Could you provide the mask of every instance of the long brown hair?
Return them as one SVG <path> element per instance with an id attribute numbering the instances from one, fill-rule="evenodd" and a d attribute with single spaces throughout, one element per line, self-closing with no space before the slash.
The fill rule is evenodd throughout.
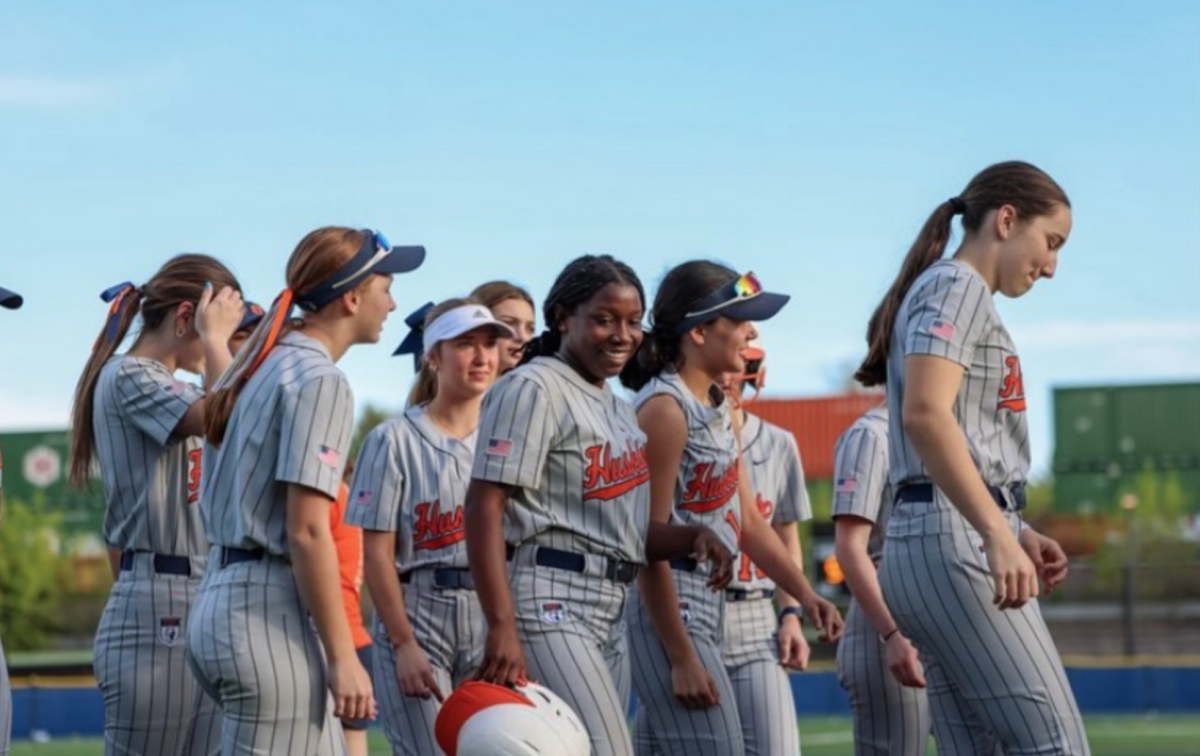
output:
<path id="1" fill-rule="evenodd" d="M 93 423 L 95 390 L 101 370 L 124 340 L 138 314 L 142 316 L 143 332 L 157 330 L 181 303 L 187 302 L 196 303 L 200 300 L 206 282 L 211 282 L 217 292 L 226 287 L 241 288 L 237 280 L 227 267 L 213 257 L 201 254 L 181 254 L 172 258 L 146 283 L 139 287 L 130 284 L 116 291 L 107 316 L 76 386 L 72 410 L 69 482 L 74 486 L 83 486 L 88 482 L 95 451 L 95 441 Z"/>
<path id="2" fill-rule="evenodd" d="M 479 285 L 470 293 L 469 297 L 490 310 L 502 302 L 514 299 L 519 299 L 529 304 L 532 308 L 536 308 L 533 298 L 527 290 L 510 282 L 502 280 L 496 280 Z"/>
<path id="3" fill-rule="evenodd" d="M 367 240 L 365 232 L 345 227 L 323 227 L 310 232 L 300 241 L 289 258 L 286 275 L 287 287 L 275 300 L 228 369 L 218 381 L 205 406 L 205 428 L 207 440 L 215 446 L 221 445 L 237 399 L 251 376 L 262 363 L 283 334 L 292 328 L 288 319 L 294 299 L 307 293 L 327 280 L 353 257 Z"/>
<path id="4" fill-rule="evenodd" d="M 926 221 L 903 261 L 899 274 L 870 319 L 867 332 L 868 354 L 854 376 L 865 386 L 884 384 L 887 379 L 887 362 L 892 334 L 899 308 L 916 279 L 943 256 L 951 235 L 953 217 L 961 213 L 963 227 L 968 236 L 978 231 L 986 215 L 1005 204 L 1015 208 L 1019 219 L 1026 220 L 1051 214 L 1059 206 L 1071 207 L 1065 192 L 1049 175 L 1029 163 L 1010 161 L 991 165 L 973 177 L 961 194 L 940 204 Z"/>
<path id="5" fill-rule="evenodd" d="M 406 407 L 413 407 L 428 403 L 437 396 L 438 388 L 438 376 L 432 365 L 422 353 L 418 372 L 406 401 Z M 428 312 L 424 321 L 425 330 L 439 317 L 449 311 L 466 305 L 477 304 L 488 306 L 472 296 L 467 298 L 452 298 L 439 303 Z"/>

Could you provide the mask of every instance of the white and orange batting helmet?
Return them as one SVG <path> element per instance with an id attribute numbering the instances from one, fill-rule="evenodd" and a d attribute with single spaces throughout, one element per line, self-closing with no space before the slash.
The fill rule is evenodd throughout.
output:
<path id="1" fill-rule="evenodd" d="M 591 756 L 590 741 L 586 730 L 576 714 L 565 701 L 545 687 L 531 682 L 520 684 L 514 688 L 482 682 L 469 682 L 463 684 L 448 697 L 441 709 L 435 724 L 435 736 L 439 746 L 448 756 L 543 756 L 548 753 L 560 756 Z"/>

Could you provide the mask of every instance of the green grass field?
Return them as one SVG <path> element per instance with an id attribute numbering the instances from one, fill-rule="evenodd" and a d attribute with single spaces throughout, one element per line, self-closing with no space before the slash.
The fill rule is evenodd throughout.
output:
<path id="1" fill-rule="evenodd" d="M 1088 717 L 1087 722 L 1093 756 L 1200 756 L 1200 714 L 1194 715 Z M 801 721 L 803 753 L 807 756 L 852 756 L 853 751 L 849 720 L 844 718 L 812 718 Z M 42 744 L 21 741 L 13 744 L 12 756 L 99 756 L 103 751 L 101 742 L 97 739 L 71 739 Z M 371 752 L 380 756 L 389 752 L 381 732 L 372 731 Z"/>

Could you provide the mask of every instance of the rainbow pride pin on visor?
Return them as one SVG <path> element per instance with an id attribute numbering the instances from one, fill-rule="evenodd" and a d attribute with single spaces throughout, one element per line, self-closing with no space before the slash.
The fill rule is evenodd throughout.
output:
<path id="1" fill-rule="evenodd" d="M 381 232 L 365 229 L 361 232 L 367 237 L 357 253 L 327 280 L 311 291 L 297 297 L 296 303 L 302 309 L 309 312 L 315 312 L 363 281 L 369 274 L 396 274 L 410 272 L 422 264 L 426 254 L 424 246 L 405 246 L 393 247 Z"/>
<path id="2" fill-rule="evenodd" d="M 691 306 L 684 319 L 675 329 L 679 335 L 693 328 L 723 316 L 734 320 L 747 321 L 765 321 L 776 315 L 789 300 L 791 296 L 765 291 L 754 272 L 748 272 L 711 293 Z"/>

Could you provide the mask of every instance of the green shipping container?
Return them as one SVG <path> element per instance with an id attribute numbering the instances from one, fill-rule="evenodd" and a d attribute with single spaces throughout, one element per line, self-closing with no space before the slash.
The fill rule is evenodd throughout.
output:
<path id="1" fill-rule="evenodd" d="M 40 499 L 49 510 L 61 512 L 63 519 L 62 531 L 65 536 L 91 536 L 93 548 L 98 548 L 104 513 L 105 504 L 100 481 L 94 482 L 90 490 L 72 488 L 67 485 L 69 439 L 66 431 L 47 431 L 43 432 L 0 433 L 0 450 L 4 461 L 3 494 L 6 501 L 22 501 L 28 504 Z"/>
<path id="2" fill-rule="evenodd" d="M 1200 470 L 1200 383 L 1179 384 L 1069 388 L 1056 389 L 1054 393 L 1055 429 L 1054 469 L 1056 474 L 1087 473 L 1103 473 L 1114 475 L 1151 468 L 1158 470 Z"/>
<path id="3" fill-rule="evenodd" d="M 1113 476 L 1106 473 L 1059 473 L 1054 480 L 1054 514 L 1089 514 L 1119 515 L 1124 505 L 1135 504 L 1141 513 L 1173 519 L 1182 516 L 1200 514 L 1200 469 L 1178 470 L 1147 470 L 1139 472 L 1126 472 Z"/>

